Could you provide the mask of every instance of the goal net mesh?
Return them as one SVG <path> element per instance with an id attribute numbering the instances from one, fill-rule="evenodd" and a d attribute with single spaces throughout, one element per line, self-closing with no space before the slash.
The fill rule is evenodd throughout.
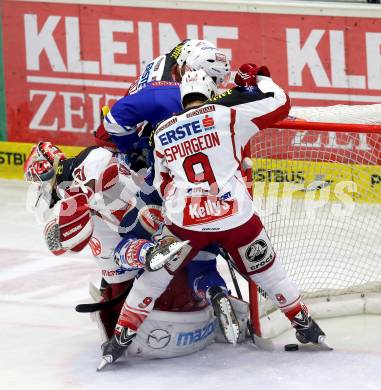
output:
<path id="1" fill-rule="evenodd" d="M 381 124 L 381 105 L 361 106 L 341 106 L 293 109 L 291 116 L 323 124 L 318 130 L 302 130 L 298 127 L 303 121 L 294 121 L 294 128 L 282 128 L 266 129 L 255 136 L 251 142 L 253 186 L 253 196 L 258 212 L 275 248 L 278 257 L 284 265 L 290 277 L 298 286 L 305 300 L 314 297 L 327 297 L 357 292 L 361 293 L 381 291 L 381 126 L 370 132 L 355 124 Z M 272 305 L 261 296 L 261 313 L 269 312 Z M 344 130 L 334 131 L 329 123 L 350 123 Z"/>

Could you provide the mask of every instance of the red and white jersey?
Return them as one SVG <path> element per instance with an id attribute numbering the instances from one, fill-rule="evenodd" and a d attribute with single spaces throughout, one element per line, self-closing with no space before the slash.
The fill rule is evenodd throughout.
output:
<path id="1" fill-rule="evenodd" d="M 244 223 L 251 218 L 254 212 L 252 197 L 246 186 L 242 164 L 244 147 L 255 133 L 286 117 L 291 106 L 287 94 L 268 77 L 257 76 L 258 86 L 233 88 L 211 100 L 201 107 L 186 111 L 161 123 L 155 133 L 155 177 L 154 184 L 164 200 L 166 217 L 175 224 L 190 230 L 207 231 L 228 230 Z"/>
<path id="2" fill-rule="evenodd" d="M 93 214 L 101 218 L 105 222 L 110 224 L 110 227 L 117 231 L 121 220 L 126 213 L 136 205 L 136 194 L 140 188 L 138 184 L 140 179 L 135 172 L 131 171 L 124 161 L 115 154 L 103 148 L 94 148 L 86 157 L 74 170 L 72 174 L 74 179 L 70 187 L 81 187 L 86 188 L 89 184 L 93 191 L 90 190 L 89 197 L 89 204 Z"/>
<path id="3" fill-rule="evenodd" d="M 138 271 L 131 271 L 127 272 L 120 268 L 114 261 L 114 249 L 121 239 L 119 232 L 119 226 L 124 215 L 136 206 L 136 194 L 139 190 L 139 178 L 118 156 L 103 148 L 91 147 L 80 153 L 77 157 L 64 160 L 60 162 L 57 168 L 57 187 L 56 192 L 58 196 L 54 196 L 55 207 L 50 207 L 52 202 L 52 191 L 48 191 L 49 196 L 41 198 L 36 190 L 33 210 L 39 221 L 45 224 L 59 216 L 61 199 L 66 199 L 79 193 L 87 194 L 88 203 L 94 228 L 88 244 L 95 258 L 96 263 L 101 270 L 103 278 L 109 283 L 118 283 L 135 277 Z"/>

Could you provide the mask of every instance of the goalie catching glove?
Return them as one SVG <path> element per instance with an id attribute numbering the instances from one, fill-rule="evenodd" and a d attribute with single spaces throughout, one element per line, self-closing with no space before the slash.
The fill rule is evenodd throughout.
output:
<path id="1" fill-rule="evenodd" d="M 59 212 L 58 216 L 49 222 L 46 226 L 44 232 L 46 242 L 49 249 L 54 255 L 60 255 L 64 253 L 68 250 L 75 252 L 81 251 L 87 244 L 91 238 L 93 231 L 93 222 L 91 216 L 87 195 L 82 193 L 78 193 L 68 198 L 61 200 L 59 204 Z"/>

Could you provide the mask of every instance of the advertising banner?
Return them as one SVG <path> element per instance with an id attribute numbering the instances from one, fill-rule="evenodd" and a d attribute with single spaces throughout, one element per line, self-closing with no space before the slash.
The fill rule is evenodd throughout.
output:
<path id="1" fill-rule="evenodd" d="M 3 8 L 4 59 L 7 111 L 8 141 L 31 142 L 44 138 L 60 144 L 87 145 L 92 143 L 92 131 L 98 127 L 100 106 L 109 104 L 125 94 L 127 88 L 141 72 L 150 60 L 173 47 L 184 38 L 208 39 L 223 49 L 232 62 L 233 72 L 241 63 L 250 62 L 269 66 L 274 80 L 289 91 L 294 105 L 322 105 L 381 102 L 381 19 L 338 16 L 322 16 L 287 14 L 268 14 L 216 11 L 164 9 L 98 5 L 4 1 Z"/>
<path id="2" fill-rule="evenodd" d="M 3 70 L 3 46 L 2 31 L 1 8 L 0 9 L 0 141 L 6 140 L 6 126 L 5 93 L 4 77 Z"/>

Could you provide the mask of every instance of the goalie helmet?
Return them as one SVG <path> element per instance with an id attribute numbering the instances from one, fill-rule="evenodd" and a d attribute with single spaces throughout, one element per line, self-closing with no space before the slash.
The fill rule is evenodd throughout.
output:
<path id="1" fill-rule="evenodd" d="M 197 47 L 204 46 L 215 47 L 211 42 L 204 40 L 188 39 L 190 40 L 185 41 L 181 49 L 180 55 L 179 56 L 176 61 L 181 66 L 185 64 L 183 63 L 186 63 L 188 57 Z"/>
<path id="2" fill-rule="evenodd" d="M 229 82 L 230 76 L 230 64 L 225 55 L 222 51 L 213 46 L 198 46 L 190 53 L 186 61 L 187 70 L 191 70 L 196 71 L 202 69 L 211 77 L 218 86 L 225 86 Z"/>
<path id="3" fill-rule="evenodd" d="M 182 79 L 182 82 L 180 88 L 182 102 L 186 95 L 193 94 L 200 94 L 206 97 L 206 99 L 210 99 L 217 94 L 218 90 L 216 85 L 210 76 L 208 76 L 204 70 L 201 69 L 196 71 L 190 71 L 186 72 Z"/>
<path id="4" fill-rule="evenodd" d="M 54 169 L 54 163 L 56 160 L 60 161 L 66 158 L 64 154 L 58 147 L 53 145 L 49 142 L 40 142 L 33 147 L 31 152 L 29 156 L 24 164 L 24 175 L 25 181 L 30 182 L 44 182 L 49 180 L 53 178 L 55 174 Z"/>

